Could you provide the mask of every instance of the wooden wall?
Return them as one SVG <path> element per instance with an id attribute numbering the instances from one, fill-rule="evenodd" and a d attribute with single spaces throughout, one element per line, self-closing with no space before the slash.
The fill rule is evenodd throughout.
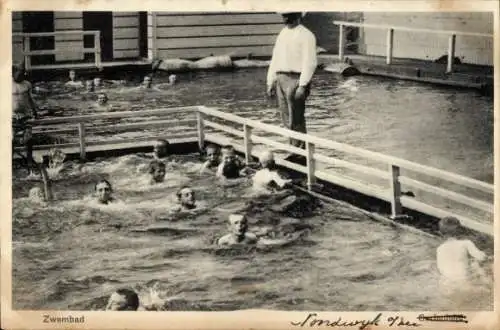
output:
<path id="1" fill-rule="evenodd" d="M 113 12 L 113 59 L 134 58 L 139 57 L 139 12 Z"/>
<path id="2" fill-rule="evenodd" d="M 81 51 L 83 48 L 83 36 L 80 34 L 74 34 L 72 35 L 59 35 L 55 36 L 55 48 L 62 51 L 56 55 L 56 61 L 58 62 L 62 61 L 83 60 L 85 55 Z M 54 14 L 54 30 L 57 31 L 82 30 L 83 28 L 82 12 L 74 11 L 68 11 L 62 12 L 56 11 Z"/>
<path id="3" fill-rule="evenodd" d="M 250 54 L 254 56 L 267 56 L 271 55 L 276 36 L 283 26 L 280 16 L 275 13 L 187 13 L 172 13 L 156 12 L 156 40 L 153 41 L 153 27 L 155 21 L 151 12 L 148 17 L 149 55 L 153 58 L 153 49 L 156 48 L 156 58 L 177 58 L 194 59 L 214 55 L 230 55 L 238 57 L 244 57 Z"/>
<path id="4" fill-rule="evenodd" d="M 493 13 L 474 12 L 440 13 L 398 13 L 364 12 L 364 22 L 372 24 L 388 24 L 424 28 L 486 33 L 493 33 Z M 394 50 L 393 55 L 396 57 L 434 60 L 447 54 L 448 36 L 419 33 L 395 31 L 394 36 Z M 460 58 L 462 62 L 485 65 L 493 65 L 493 38 L 483 38 L 464 36 L 457 36 L 456 43 L 456 56 Z M 379 55 L 384 56 L 386 51 L 385 45 L 386 31 L 373 29 L 363 29 L 362 35 L 363 53 L 370 55 Z"/>
<path id="5" fill-rule="evenodd" d="M 23 52 L 23 44 L 22 37 L 18 37 L 12 36 L 12 59 L 13 63 L 18 63 L 23 61 L 22 50 Z M 16 12 L 12 12 L 12 32 L 14 33 L 18 32 L 18 33 L 22 32 L 23 27 L 22 26 L 22 13 L 18 11 Z"/>

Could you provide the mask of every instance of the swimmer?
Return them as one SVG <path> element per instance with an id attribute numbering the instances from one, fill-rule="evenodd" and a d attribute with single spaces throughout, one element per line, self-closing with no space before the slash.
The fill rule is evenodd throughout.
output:
<path id="1" fill-rule="evenodd" d="M 228 219 L 229 221 L 229 225 L 230 233 L 222 237 L 217 241 L 217 245 L 222 246 L 227 245 L 231 246 L 237 244 L 256 244 L 258 240 L 256 235 L 247 231 L 248 229 L 248 222 L 246 216 L 239 214 L 231 214 Z"/>
<path id="2" fill-rule="evenodd" d="M 215 169 L 219 166 L 220 160 L 220 151 L 218 147 L 215 145 L 211 144 L 207 146 L 206 151 L 206 155 L 207 159 L 203 165 L 201 169 L 200 174 L 206 171 L 207 170 L 211 170 Z"/>
<path id="3" fill-rule="evenodd" d="M 86 90 L 87 93 L 91 93 L 95 91 L 94 85 L 94 81 L 92 80 L 87 80 L 85 84 Z"/>
<path id="4" fill-rule="evenodd" d="M 230 145 L 227 145 L 222 148 L 222 159 L 217 169 L 216 176 L 220 178 L 233 179 L 246 175 L 245 167 L 235 153 L 234 147 Z"/>
<path id="5" fill-rule="evenodd" d="M 143 81 L 141 85 L 142 88 L 146 88 L 148 89 L 152 87 L 152 77 L 148 75 L 146 75 L 143 79 Z"/>
<path id="6" fill-rule="evenodd" d="M 253 178 L 253 188 L 258 191 L 267 192 L 271 192 L 273 187 L 284 188 L 292 182 L 292 180 L 283 179 L 277 171 L 273 153 L 270 151 L 265 151 L 259 158 L 262 167 L 263 168 L 256 172 Z"/>
<path id="7" fill-rule="evenodd" d="M 108 98 L 106 94 L 104 93 L 100 93 L 98 96 L 97 101 L 97 105 L 99 106 L 103 106 L 107 104 L 108 102 Z"/>
<path id="8" fill-rule="evenodd" d="M 96 88 L 98 88 L 102 86 L 102 82 L 101 78 L 97 77 L 96 76 L 93 80 L 93 83 Z"/>
<path id="9" fill-rule="evenodd" d="M 109 181 L 102 179 L 96 183 L 94 188 L 96 197 L 98 202 L 101 204 L 109 204 L 109 203 L 114 201 L 114 197 L 112 196 L 113 190 L 111 185 Z"/>
<path id="10" fill-rule="evenodd" d="M 23 64 L 12 65 L 12 76 L 13 80 L 12 89 L 12 125 L 14 141 L 18 142 L 24 146 L 24 150 L 26 154 L 27 166 L 29 169 L 31 176 L 33 173 L 33 150 L 32 127 L 27 121 L 29 120 L 38 118 L 38 108 L 32 96 L 32 86 L 30 82 L 25 79 L 25 70 Z"/>
<path id="11" fill-rule="evenodd" d="M 454 217 L 445 217 L 440 220 L 439 225 L 439 232 L 447 239 L 437 249 L 436 253 L 437 261 L 437 267 L 441 275 L 441 279 L 444 283 L 449 284 L 458 289 L 467 287 L 471 282 L 474 276 L 474 272 L 479 273 L 481 280 L 485 280 L 485 275 L 482 269 L 484 262 L 491 260 L 483 251 L 479 250 L 471 240 L 465 239 L 459 239 L 455 237 L 462 228 L 459 220 Z"/>
<path id="12" fill-rule="evenodd" d="M 151 175 L 151 179 L 150 183 L 152 184 L 159 183 L 163 182 L 166 174 L 166 167 L 164 163 L 160 161 L 156 160 L 154 160 L 150 162 L 149 167 L 149 174 Z"/>
<path id="13" fill-rule="evenodd" d="M 176 192 L 178 207 L 175 211 L 187 210 L 191 210 L 196 208 L 196 203 L 195 192 L 190 188 L 186 186 L 181 188 Z"/>
<path id="14" fill-rule="evenodd" d="M 170 85 L 174 85 L 177 81 L 177 76 L 174 74 L 170 74 L 168 80 L 169 80 L 168 84 Z"/>
<path id="15" fill-rule="evenodd" d="M 161 159 L 167 157 L 169 154 L 169 149 L 170 145 L 168 141 L 164 139 L 159 139 L 154 142 L 153 149 L 153 154 L 156 159 Z"/>
<path id="16" fill-rule="evenodd" d="M 66 83 L 67 86 L 76 87 L 83 87 L 83 85 L 82 81 L 77 81 L 76 78 L 76 73 L 74 70 L 70 70 L 68 75 L 70 80 L 67 82 Z"/>
<path id="17" fill-rule="evenodd" d="M 118 311 L 137 311 L 139 307 L 139 298 L 136 292 L 132 290 L 123 288 L 117 290 L 110 296 L 105 310 Z"/>
<path id="18" fill-rule="evenodd" d="M 29 197 L 30 201 L 35 202 L 33 203 L 43 204 L 46 202 L 45 195 L 40 187 L 33 187 L 35 188 L 31 188 L 29 192 Z"/>

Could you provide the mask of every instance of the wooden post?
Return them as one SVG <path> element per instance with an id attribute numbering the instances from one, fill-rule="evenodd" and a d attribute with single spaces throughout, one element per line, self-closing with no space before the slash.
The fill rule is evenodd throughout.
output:
<path id="1" fill-rule="evenodd" d="M 80 158 L 83 162 L 84 161 L 86 157 L 85 142 L 85 127 L 83 122 L 82 122 L 78 124 L 79 139 L 80 149 Z"/>
<path id="2" fill-rule="evenodd" d="M 151 38 L 152 48 L 152 60 L 156 59 L 158 58 L 157 35 L 157 14 L 156 12 L 152 12 L 152 34 Z"/>
<path id="3" fill-rule="evenodd" d="M 252 127 L 248 126 L 249 125 L 244 124 L 244 140 L 245 156 L 245 160 L 246 164 L 249 164 L 252 160 L 252 144 L 251 137 Z"/>
<path id="4" fill-rule="evenodd" d="M 394 29 L 391 28 L 387 30 L 387 34 L 386 51 L 386 64 L 389 65 L 392 63 L 393 51 L 393 45 L 394 33 Z"/>
<path id="5" fill-rule="evenodd" d="M 100 31 L 96 31 L 94 35 L 94 40 L 95 58 L 95 64 L 98 69 L 101 68 L 101 44 Z"/>
<path id="6" fill-rule="evenodd" d="M 53 199 L 52 187 L 50 178 L 44 164 L 42 163 L 38 165 L 40 171 L 44 186 L 44 190 L 45 200 L 48 201 L 52 201 Z"/>
<path id="7" fill-rule="evenodd" d="M 339 27 L 339 48 L 338 52 L 339 56 L 339 60 L 342 62 L 344 61 L 345 47 L 345 40 L 344 29 L 344 25 L 340 24 Z"/>
<path id="8" fill-rule="evenodd" d="M 315 173 L 315 162 L 314 158 L 315 146 L 314 144 L 310 142 L 306 142 L 307 162 L 307 185 L 309 190 L 312 190 L 312 186 L 313 186 L 316 180 Z"/>
<path id="9" fill-rule="evenodd" d="M 446 72 L 450 74 L 453 70 L 453 65 L 455 54 L 456 39 L 456 35 L 454 34 L 449 37 L 448 50 L 448 55 L 447 68 Z"/>
<path id="10" fill-rule="evenodd" d="M 25 69 L 26 71 L 30 71 L 31 69 L 31 58 L 30 51 L 31 53 L 30 41 L 30 37 L 29 35 L 25 35 L 24 40 L 24 53 Z"/>
<path id="11" fill-rule="evenodd" d="M 391 214 L 392 218 L 398 217 L 402 212 L 402 208 L 400 199 L 401 195 L 401 186 L 399 181 L 400 171 L 400 167 L 390 164 L 389 165 L 389 170 L 391 173 L 390 179 L 391 199 Z"/>
<path id="12" fill-rule="evenodd" d="M 198 111 L 197 114 L 197 124 L 198 136 L 198 140 L 199 150 L 202 151 L 204 147 L 205 140 L 204 125 L 204 113 Z"/>

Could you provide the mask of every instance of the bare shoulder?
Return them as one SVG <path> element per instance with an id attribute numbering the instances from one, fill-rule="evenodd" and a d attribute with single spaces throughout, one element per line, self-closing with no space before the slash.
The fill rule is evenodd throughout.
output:
<path id="1" fill-rule="evenodd" d="M 227 235 L 226 235 L 218 239 L 217 244 L 218 245 L 228 245 L 230 244 L 230 240 L 231 238 L 229 234 Z"/>

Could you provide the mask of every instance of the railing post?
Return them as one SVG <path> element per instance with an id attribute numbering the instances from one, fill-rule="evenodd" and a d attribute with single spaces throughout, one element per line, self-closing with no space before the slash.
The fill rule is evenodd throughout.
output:
<path id="1" fill-rule="evenodd" d="M 244 140 L 245 156 L 245 160 L 246 164 L 250 163 L 252 159 L 252 143 L 251 139 L 252 127 L 251 127 L 246 124 L 244 124 Z"/>
<path id="2" fill-rule="evenodd" d="M 453 70 L 453 64 L 455 56 L 456 36 L 455 34 L 449 36 L 448 49 L 448 54 L 447 69 L 446 73 L 451 73 Z"/>
<path id="3" fill-rule="evenodd" d="M 345 43 L 344 26 L 345 25 L 341 24 L 339 26 L 339 48 L 338 52 L 339 56 L 339 60 L 343 62 L 344 61 L 345 47 Z"/>
<path id="4" fill-rule="evenodd" d="M 101 68 L 101 46 L 100 31 L 95 31 L 94 38 L 94 48 L 95 60 L 95 64 L 98 69 Z"/>
<path id="5" fill-rule="evenodd" d="M 199 111 L 197 113 L 197 123 L 198 139 L 199 151 L 203 150 L 205 142 L 204 122 L 204 113 L 203 113 Z"/>
<path id="6" fill-rule="evenodd" d="M 394 29 L 391 28 L 387 30 L 386 52 L 386 64 L 389 65 L 392 63 L 393 51 L 393 45 L 394 33 Z"/>
<path id="7" fill-rule="evenodd" d="M 312 190 L 312 188 L 316 181 L 315 172 L 315 162 L 314 158 L 315 146 L 314 144 L 310 142 L 306 142 L 307 162 L 307 185 L 309 190 Z"/>
<path id="8" fill-rule="evenodd" d="M 24 37 L 24 53 L 25 69 L 26 71 L 30 71 L 31 69 L 31 57 L 30 53 L 31 49 L 30 44 L 30 36 L 28 35 Z"/>
<path id="9" fill-rule="evenodd" d="M 156 12 L 152 12 L 152 34 L 151 38 L 152 46 L 152 59 L 156 59 L 158 58 L 158 54 L 157 49 L 158 49 L 157 44 L 157 14 Z"/>
<path id="10" fill-rule="evenodd" d="M 82 161 L 85 160 L 86 156 L 85 136 L 86 135 L 85 130 L 85 124 L 82 122 L 81 121 L 78 125 L 79 140 L 80 148 L 80 158 Z"/>
<path id="11" fill-rule="evenodd" d="M 392 218 L 398 217 L 402 212 L 402 207 L 400 199 L 401 195 L 401 185 L 399 181 L 400 169 L 397 165 L 389 164 L 389 170 L 391 173 L 390 178 L 391 200 L 391 214 Z"/>

